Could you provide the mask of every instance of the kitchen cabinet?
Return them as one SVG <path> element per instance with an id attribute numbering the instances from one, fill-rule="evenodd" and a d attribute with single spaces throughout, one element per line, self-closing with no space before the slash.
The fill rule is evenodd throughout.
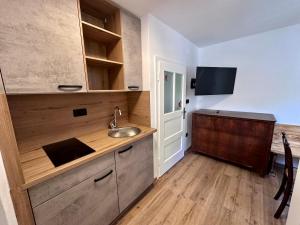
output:
<path id="1" fill-rule="evenodd" d="M 109 153 L 97 159 L 91 161 L 81 166 L 48 180 L 33 187 L 28 190 L 31 201 L 31 204 L 33 208 L 43 203 L 75 186 L 80 183 L 89 178 L 111 166 L 115 165 L 114 153 Z"/>
<path id="2" fill-rule="evenodd" d="M 1 28 L 0 35 L 0 65 L 6 90 L 8 94 L 19 93 L 56 93 L 68 91 L 86 92 L 86 83 L 79 21 L 77 0 L 71 0 L 62 1 L 56 0 L 47 1 L 39 0 L 16 0 L 12 1 L 8 0 L 1 0 L 0 12 L 1 16 L 0 24 Z"/>
<path id="3" fill-rule="evenodd" d="M 115 166 L 114 153 L 112 152 L 79 167 L 44 182 L 29 189 L 29 194 L 35 220 L 37 225 L 109 225 L 119 214 L 117 188 Z"/>
<path id="4" fill-rule="evenodd" d="M 142 87 L 143 86 L 142 81 L 142 63 L 141 30 L 141 23 L 140 19 L 125 10 L 121 10 L 121 32 L 123 43 L 124 68 L 125 89 L 131 86 L 135 86 L 139 87 L 139 90 L 143 90 Z"/>
<path id="5" fill-rule="evenodd" d="M 130 145 L 123 147 L 104 155 L 81 166 L 68 171 L 34 186 L 28 189 L 29 194 L 36 225 L 108 225 L 116 219 L 124 209 L 125 209 L 150 187 L 154 180 L 153 167 L 153 139 L 151 135 Z"/>
<path id="6" fill-rule="evenodd" d="M 36 225 L 108 225 L 119 215 L 117 189 L 115 167 L 113 165 L 105 170 L 86 180 L 48 201 L 34 208 L 33 209 Z"/>
<path id="7" fill-rule="evenodd" d="M 152 136 L 150 136 L 129 146 L 127 146 L 119 150 L 115 151 L 115 155 L 117 176 L 118 189 L 119 203 L 119 207 L 121 212 L 125 209 L 135 200 L 152 184 L 154 180 L 153 167 L 153 140 Z"/>

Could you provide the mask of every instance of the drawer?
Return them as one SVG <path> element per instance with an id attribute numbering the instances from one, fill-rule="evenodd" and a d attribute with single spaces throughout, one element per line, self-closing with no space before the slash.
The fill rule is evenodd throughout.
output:
<path id="1" fill-rule="evenodd" d="M 152 184 L 154 180 L 153 157 L 153 140 L 151 136 L 133 144 L 132 146 L 128 146 L 119 150 L 115 152 L 118 189 L 120 211 L 122 212 L 125 209 L 136 199 Z"/>
<path id="2" fill-rule="evenodd" d="M 214 126 L 214 122 L 215 118 L 214 117 L 206 116 L 202 116 L 193 114 L 193 119 L 192 117 L 193 123 L 192 121 L 193 128 L 201 128 L 212 129 L 216 128 Z"/>
<path id="3" fill-rule="evenodd" d="M 109 225 L 119 214 L 117 189 L 115 168 L 114 164 L 108 168 L 64 192 L 45 202 L 36 207 L 33 208 L 34 218 L 35 216 L 36 225 Z"/>
<path id="4" fill-rule="evenodd" d="M 114 153 L 110 153 L 101 157 L 69 171 L 56 177 L 46 181 L 33 187 L 29 189 L 29 194 L 32 206 L 35 207 L 40 204 L 69 189 L 75 185 L 98 173 L 112 165 L 115 165 L 114 157 Z"/>

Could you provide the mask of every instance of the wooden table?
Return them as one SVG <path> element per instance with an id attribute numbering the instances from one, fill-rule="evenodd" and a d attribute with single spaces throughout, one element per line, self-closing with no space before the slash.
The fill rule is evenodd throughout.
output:
<path id="1" fill-rule="evenodd" d="M 274 132 L 272 145 L 271 149 L 272 153 L 282 155 L 284 155 L 284 149 L 282 141 L 282 137 L 281 133 L 284 132 L 286 133 L 288 141 L 289 141 L 292 152 L 294 158 L 300 159 L 300 126 L 283 124 L 276 124 L 275 127 Z"/>

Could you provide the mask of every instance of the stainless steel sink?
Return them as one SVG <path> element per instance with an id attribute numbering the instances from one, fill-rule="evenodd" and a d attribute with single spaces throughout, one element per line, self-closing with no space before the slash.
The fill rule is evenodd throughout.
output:
<path id="1" fill-rule="evenodd" d="M 135 127 L 120 127 L 122 128 L 118 128 L 110 129 L 108 132 L 108 134 L 110 137 L 117 138 L 130 137 L 138 135 L 141 131 L 139 128 Z"/>

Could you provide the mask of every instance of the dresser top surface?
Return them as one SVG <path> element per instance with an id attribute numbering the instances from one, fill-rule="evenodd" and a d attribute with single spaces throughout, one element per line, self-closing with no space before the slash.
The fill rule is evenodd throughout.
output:
<path id="1" fill-rule="evenodd" d="M 259 113 L 247 112 L 231 111 L 219 110 L 205 109 L 201 109 L 199 110 L 194 112 L 194 114 L 207 115 L 211 116 L 226 117 L 241 119 L 258 120 L 267 121 L 276 122 L 276 119 L 274 115 L 273 114 Z"/>

